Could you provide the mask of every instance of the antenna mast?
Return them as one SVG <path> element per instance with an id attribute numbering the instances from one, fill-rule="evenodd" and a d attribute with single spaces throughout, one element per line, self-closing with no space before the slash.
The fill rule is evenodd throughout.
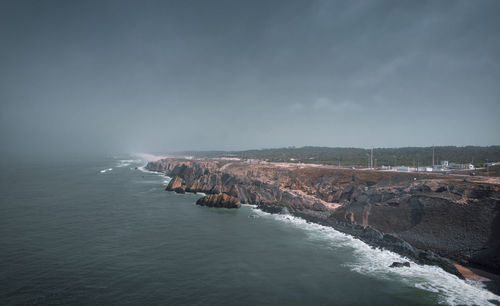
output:
<path id="1" fill-rule="evenodd" d="M 371 148 L 370 163 L 370 168 L 373 169 L 373 147 Z"/>
<path id="2" fill-rule="evenodd" d="M 433 169 L 435 165 L 434 156 L 434 147 L 433 145 L 432 156 L 432 167 Z"/>

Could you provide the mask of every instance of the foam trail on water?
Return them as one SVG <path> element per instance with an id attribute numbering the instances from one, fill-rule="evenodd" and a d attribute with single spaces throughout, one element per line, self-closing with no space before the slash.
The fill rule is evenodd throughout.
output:
<path id="1" fill-rule="evenodd" d="M 116 167 L 126 167 L 132 165 L 130 164 L 135 164 L 140 163 L 143 161 L 139 159 L 120 159 L 122 160 L 118 160 L 117 163 Z"/>
<path id="2" fill-rule="evenodd" d="M 360 240 L 329 227 L 307 222 L 303 219 L 289 215 L 270 214 L 254 208 L 253 212 L 261 216 L 275 219 L 300 228 L 306 231 L 309 239 L 319 241 L 318 245 L 322 245 L 331 249 L 350 248 L 354 254 L 353 261 L 345 265 L 353 271 L 363 274 L 385 279 L 398 280 L 410 286 L 438 294 L 440 304 L 457 305 L 495 305 L 489 301 L 500 302 L 500 297 L 485 289 L 482 283 L 460 279 L 456 276 L 451 274 L 436 266 L 418 265 L 410 260 L 390 251 L 373 248 Z M 394 261 L 411 261 L 411 267 L 397 268 L 388 268 Z"/>
<path id="3" fill-rule="evenodd" d="M 171 181 L 171 177 L 165 176 L 162 175 L 163 178 L 164 176 L 163 185 L 167 186 L 170 181 Z"/>
<path id="4" fill-rule="evenodd" d="M 100 170 L 100 173 L 105 173 L 109 171 L 112 171 L 112 168 L 110 168 L 106 169 Z"/>
<path id="5" fill-rule="evenodd" d="M 137 168 L 139 169 L 138 170 L 142 171 L 141 172 L 153 174 L 160 174 L 160 172 L 148 170 L 144 167 L 146 166 L 142 166 Z"/>
<path id="6" fill-rule="evenodd" d="M 168 176 L 161 172 L 154 171 L 148 170 L 145 167 L 145 165 L 143 166 L 136 168 L 142 172 L 150 174 L 155 174 L 163 179 L 162 183 L 165 187 L 170 182 L 171 178 L 171 177 Z"/>

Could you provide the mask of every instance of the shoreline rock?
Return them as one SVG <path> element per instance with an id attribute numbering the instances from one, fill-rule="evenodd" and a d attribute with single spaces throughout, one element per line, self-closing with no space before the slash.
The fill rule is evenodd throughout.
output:
<path id="1" fill-rule="evenodd" d="M 394 262 L 388 267 L 392 268 L 405 267 L 410 267 L 410 263 L 408 262 Z"/>
<path id="2" fill-rule="evenodd" d="M 202 206 L 214 207 L 225 208 L 238 208 L 242 206 L 239 202 L 238 198 L 229 195 L 224 193 L 220 193 L 218 194 L 209 194 L 201 198 L 196 201 L 196 204 Z"/>
<path id="3" fill-rule="evenodd" d="M 373 246 L 384 248 L 413 259 L 418 263 L 438 265 L 450 273 L 461 276 L 453 262 L 463 265 L 474 265 L 487 272 L 500 274 L 500 192 L 500 184 L 478 179 L 464 181 L 461 177 L 444 176 L 422 173 L 406 173 L 323 168 L 298 165 L 258 164 L 211 159 L 193 160 L 168 158 L 147 164 L 146 169 L 165 173 L 173 178 L 166 189 L 178 192 L 200 192 L 218 197 L 222 194 L 236 196 L 240 203 L 256 204 L 258 208 L 271 213 L 280 213 L 286 209 L 291 214 L 313 222 L 329 226 L 358 238 Z M 219 201 L 206 199 L 207 203 Z"/>
<path id="4" fill-rule="evenodd" d="M 172 178 L 168 184 L 165 190 L 170 191 L 174 191 L 178 193 L 185 193 L 185 184 L 183 180 L 178 176 L 176 176 Z"/>

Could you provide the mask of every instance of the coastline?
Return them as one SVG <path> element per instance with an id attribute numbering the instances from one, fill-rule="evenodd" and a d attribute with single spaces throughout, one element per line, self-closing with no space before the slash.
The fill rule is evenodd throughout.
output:
<path id="1" fill-rule="evenodd" d="M 370 199 L 371 195 L 377 197 L 372 188 L 383 190 L 388 186 L 378 186 L 362 183 L 363 177 L 357 178 L 358 190 L 348 190 L 351 186 L 344 186 L 339 198 L 344 202 L 334 202 L 327 198 L 321 199 L 321 195 L 316 194 L 312 195 L 308 184 L 294 191 L 293 186 L 276 187 L 276 183 L 283 183 L 282 179 L 269 181 L 269 174 L 282 177 L 298 169 L 287 165 L 285 173 L 280 165 L 268 165 L 262 167 L 239 163 L 217 160 L 187 160 L 175 158 L 166 158 L 149 162 L 144 168 L 167 174 L 173 178 L 179 177 L 182 182 L 183 191 L 210 194 L 226 193 L 237 196 L 242 203 L 253 204 L 265 212 L 278 213 L 284 208 L 293 215 L 315 223 L 328 226 L 359 239 L 372 246 L 389 250 L 411 259 L 420 264 L 438 265 L 448 272 L 463 278 L 482 281 L 490 291 L 500 294 L 498 275 L 491 269 L 477 264 L 474 259 L 467 263 L 466 256 L 460 257 L 461 253 L 449 253 L 454 256 L 444 256 L 441 249 L 421 248 L 418 244 L 426 239 L 403 239 L 409 236 L 404 236 L 405 228 L 401 232 L 391 233 L 381 230 L 378 218 L 373 216 L 373 211 L 379 209 Z M 463 185 L 455 180 L 446 179 L 442 182 L 428 182 L 429 177 L 424 175 L 418 178 L 419 182 L 413 182 L 407 177 L 402 187 L 403 193 L 412 194 L 409 198 L 393 198 L 388 207 L 395 208 L 395 200 L 414 202 L 416 195 L 421 202 L 429 198 L 436 202 L 444 202 L 443 197 L 435 197 L 430 193 L 440 190 L 442 183 L 458 187 Z M 479 202 L 492 194 L 490 190 L 484 194 L 484 183 L 476 183 L 482 188 L 467 185 L 465 194 L 478 193 L 472 200 Z M 415 210 L 423 210 L 425 216 L 426 208 L 411 208 L 410 223 L 416 223 L 414 219 L 423 218 L 415 214 Z M 401 185 L 403 178 L 392 177 L 390 188 L 394 189 L 392 179 Z M 453 200 L 461 204 L 466 204 L 463 199 L 446 198 L 447 202 Z M 399 218 L 406 208 L 393 210 Z M 346 190 L 350 198 L 341 199 Z M 396 227 L 406 225 L 396 220 Z M 352 182 L 357 180 L 351 170 Z M 332 173 L 330 169 L 329 175 L 338 175 L 338 173 Z M 498 192 L 497 185 L 492 192 Z M 364 207 L 368 202 L 368 210 Z M 490 225 L 494 218 L 490 218 Z M 282 201 L 273 201 L 279 198 Z M 324 205 L 330 203 L 335 205 Z"/>

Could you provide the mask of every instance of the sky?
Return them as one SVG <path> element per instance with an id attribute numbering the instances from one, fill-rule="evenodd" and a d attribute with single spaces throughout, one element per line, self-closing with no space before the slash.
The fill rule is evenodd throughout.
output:
<path id="1" fill-rule="evenodd" d="M 500 1 L 370 1 L 275 1 L 151 1 L 47 1 L 0 0 L 0 154 L 56 154 L 175 151 L 188 150 L 233 150 L 307 145 L 339 147 L 391 147 L 445 145 L 500 145 Z"/>

